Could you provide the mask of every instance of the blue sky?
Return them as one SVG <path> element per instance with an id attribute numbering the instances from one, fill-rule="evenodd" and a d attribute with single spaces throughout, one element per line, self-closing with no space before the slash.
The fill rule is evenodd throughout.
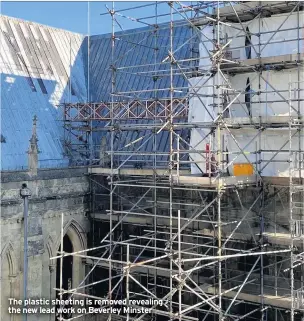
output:
<path id="1" fill-rule="evenodd" d="M 112 6 L 112 1 L 106 1 L 90 2 L 89 6 L 90 28 L 88 33 L 88 2 L 64 1 L 59 2 L 43 1 L 2 1 L 1 6 L 2 14 L 40 23 L 55 27 L 64 29 L 84 34 L 92 34 L 90 35 L 107 33 L 111 32 L 112 20 L 109 14 L 104 15 L 99 14 L 107 12 L 106 4 L 110 9 Z M 155 2 L 149 2 L 115 1 L 115 9 L 117 10 L 135 7 L 147 4 L 153 4 L 153 6 L 130 10 L 120 13 L 127 16 L 136 18 L 143 17 L 147 17 L 155 15 Z M 123 17 L 116 16 L 118 23 L 115 28 L 117 31 L 141 27 L 145 24 L 135 22 Z M 167 13 L 169 9 L 167 3 L 158 3 L 158 13 Z M 155 18 L 145 21 L 151 23 L 155 23 Z M 169 19 L 164 17 L 157 22 L 163 22 Z"/>

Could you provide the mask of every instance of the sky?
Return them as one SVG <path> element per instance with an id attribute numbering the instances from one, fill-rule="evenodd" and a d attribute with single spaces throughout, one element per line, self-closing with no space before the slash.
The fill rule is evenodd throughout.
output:
<path id="1" fill-rule="evenodd" d="M 89 3 L 84 1 L 55 1 L 1 1 L 1 12 L 2 14 L 51 26 L 83 34 L 88 34 L 92 35 L 110 33 L 112 29 L 112 20 L 110 14 L 102 15 L 107 12 L 107 8 L 112 9 L 112 1 L 94 1 Z M 151 6 L 120 12 L 124 15 L 133 18 L 148 17 L 155 15 L 156 6 L 154 2 L 115 1 L 114 5 L 116 10 L 131 8 L 152 4 Z M 146 26 L 142 23 L 135 22 L 128 18 L 123 17 L 116 15 L 117 23 L 115 23 L 115 31 L 125 30 L 135 28 Z M 158 3 L 157 6 L 158 13 L 167 13 L 169 9 L 167 3 Z M 167 17 L 159 18 L 158 23 L 168 21 Z M 155 17 L 144 21 L 153 24 L 155 23 Z M 89 7 L 89 15 L 88 14 Z M 88 23 L 89 16 L 89 24 Z"/>

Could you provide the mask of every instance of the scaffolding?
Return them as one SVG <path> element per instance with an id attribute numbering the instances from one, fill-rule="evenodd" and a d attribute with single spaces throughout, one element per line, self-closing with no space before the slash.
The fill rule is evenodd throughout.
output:
<path id="1" fill-rule="evenodd" d="M 58 289 L 60 294 L 112 300 L 123 299 L 127 307 L 134 308 L 119 315 L 91 316 L 92 320 L 225 320 L 302 320 L 304 313 L 303 217 L 304 213 L 303 159 L 303 87 L 301 77 L 303 70 L 303 26 L 301 22 L 303 4 L 299 1 L 284 2 L 198 2 L 187 4 L 176 2 L 144 4 L 155 13 L 142 18 L 132 16 L 132 10 L 115 10 L 114 4 L 107 14 L 112 17 L 111 62 L 108 67 L 112 74 L 110 102 L 67 103 L 63 105 L 67 147 L 88 165 L 91 188 L 91 233 L 90 246 L 86 251 L 74 253 L 59 252 L 59 258 L 70 255 L 83 258 L 87 266 L 87 273 L 84 281 L 76 289 Z M 153 59 L 144 64 L 119 66 L 122 57 L 116 55 L 117 42 L 128 41 L 129 31 L 116 33 L 115 27 L 120 27 L 119 18 L 147 26 Z M 295 32 L 296 51 L 278 56 L 265 56 L 261 53 L 270 46 L 283 44 L 286 40 L 276 36 L 293 28 Z M 141 81 L 145 76 L 154 81 L 154 87 L 137 89 L 117 86 L 119 80 L 129 74 Z M 291 79 L 278 90 L 267 78 L 272 70 L 291 70 L 296 80 Z M 258 92 L 251 91 L 249 82 L 234 88 L 230 75 L 239 75 L 253 73 L 251 82 L 258 81 Z M 268 150 L 263 142 L 267 131 L 282 131 L 282 145 Z M 276 30 L 262 30 L 262 19 L 278 14 L 285 15 Z M 266 174 L 265 168 L 286 162 L 289 174 L 284 177 Z M 286 106 L 287 114 L 271 115 L 262 112 L 269 104 L 269 95 L 273 104 Z M 191 119 L 191 106 L 197 104 L 208 116 L 206 121 Z M 191 35 L 182 45 L 176 42 L 178 28 L 190 29 Z M 245 145 L 237 130 L 254 132 Z M 145 305 L 131 300 L 143 300 L 154 299 L 148 306 L 150 312 L 139 312 Z M 296 27 L 283 27 L 292 15 L 298 22 Z M 241 106 L 245 113 L 234 118 L 231 109 Z M 165 56 L 159 55 L 159 44 L 165 42 L 168 49 Z M 192 48 L 188 57 L 179 54 L 187 44 Z M 139 43 L 123 55 L 131 55 L 143 44 Z M 256 24 L 258 32 L 250 32 L 248 21 Z M 239 38 L 245 40 L 243 45 L 229 46 Z M 234 57 L 243 47 L 246 57 Z M 285 207 L 289 208 L 279 217 L 278 208 Z M 253 114 L 253 106 L 259 106 L 261 113 Z M 159 18 L 165 16 L 169 22 L 159 24 Z M 200 133 L 200 138 L 193 143 L 194 133 Z M 168 12 L 159 10 L 160 5 L 167 6 Z M 235 165 L 241 166 L 240 174 L 236 174 Z M 65 321 L 82 317 L 74 316 Z"/>

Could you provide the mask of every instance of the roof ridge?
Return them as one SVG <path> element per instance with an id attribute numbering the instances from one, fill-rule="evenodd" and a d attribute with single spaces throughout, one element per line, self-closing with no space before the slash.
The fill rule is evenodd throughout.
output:
<path id="1" fill-rule="evenodd" d="M 49 28 L 53 30 L 62 31 L 75 35 L 79 35 L 83 37 L 85 37 L 88 35 L 84 34 L 75 32 L 61 28 L 57 28 L 52 26 L 40 23 L 33 21 L 28 20 L 15 17 L 2 14 L 1 13 L 0 18 L 4 18 L 10 20 L 14 20 L 18 22 L 24 22 L 29 24 L 33 24 L 44 28 Z"/>

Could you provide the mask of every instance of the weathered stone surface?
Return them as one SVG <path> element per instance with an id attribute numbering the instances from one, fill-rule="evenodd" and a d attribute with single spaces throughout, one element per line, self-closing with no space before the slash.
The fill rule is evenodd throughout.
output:
<path id="1" fill-rule="evenodd" d="M 73 168 L 61 169 L 63 168 L 55 169 L 39 169 L 36 177 L 30 177 L 27 171 L 8 171 L 2 172 L 1 179 L 1 183 L 6 183 L 26 181 L 31 181 L 53 179 L 58 179 L 71 178 L 82 177 L 88 173 L 88 171 L 86 167 L 81 168 L 77 167 L 78 168 Z"/>
<path id="2" fill-rule="evenodd" d="M 44 245 L 42 237 L 41 239 L 28 240 L 28 256 L 35 256 L 43 253 L 44 251 Z"/>
<path id="3" fill-rule="evenodd" d="M 61 216 L 63 212 L 65 231 L 69 236 L 75 249 L 85 243 L 88 230 L 88 221 L 85 215 L 87 205 L 84 203 L 85 195 L 88 191 L 89 185 L 86 174 L 88 169 L 61 169 L 59 170 L 38 170 L 37 176 L 30 178 L 26 172 L 3 172 L 1 178 L 2 183 L 1 190 L 1 249 L 8 248 L 10 255 L 2 258 L 1 291 L 2 297 L 13 296 L 22 299 L 23 283 L 23 261 L 24 239 L 23 208 L 23 202 L 19 194 L 22 183 L 27 183 L 32 193 L 29 203 L 28 232 L 28 296 L 39 298 L 54 298 L 55 294 L 53 289 L 56 285 L 56 262 L 49 259 L 57 253 L 60 242 Z M 81 260 L 75 260 L 75 282 L 79 284 L 84 274 L 84 267 Z M 27 321 L 49 321 L 49 315 L 31 316 Z M 21 321 L 23 316 L 17 315 L 13 321 Z M 55 266 L 50 273 L 50 266 Z M 78 239 L 81 234 L 82 240 Z M 76 228 L 77 233 L 73 232 Z"/>
<path id="4" fill-rule="evenodd" d="M 40 217 L 35 216 L 33 217 L 29 217 L 28 224 L 28 235 L 29 237 L 32 236 L 42 235 L 42 218 Z"/>

